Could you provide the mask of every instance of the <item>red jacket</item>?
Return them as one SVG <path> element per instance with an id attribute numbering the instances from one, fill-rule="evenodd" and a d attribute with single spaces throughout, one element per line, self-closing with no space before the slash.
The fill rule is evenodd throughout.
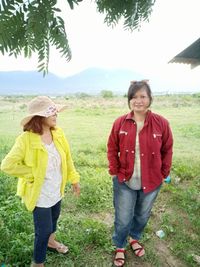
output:
<path id="1" fill-rule="evenodd" d="M 173 140 L 172 133 L 167 120 L 161 116 L 150 111 L 148 111 L 143 127 L 139 134 L 140 155 L 142 188 L 145 193 L 152 191 L 162 183 L 163 179 L 169 175 L 172 161 L 172 153 Z M 107 153 L 109 164 L 109 171 L 110 175 L 117 175 L 119 182 L 123 182 L 128 181 L 131 177 L 134 169 L 136 129 L 137 126 L 133 119 L 133 113 L 131 112 L 120 117 L 114 122 L 108 141 L 107 148 L 108 148 Z"/>

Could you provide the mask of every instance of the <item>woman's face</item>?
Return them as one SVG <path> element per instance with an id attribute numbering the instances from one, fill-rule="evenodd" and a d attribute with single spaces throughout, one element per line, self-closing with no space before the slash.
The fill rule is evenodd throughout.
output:
<path id="1" fill-rule="evenodd" d="M 51 116 L 44 118 L 43 125 L 46 127 L 51 128 L 56 126 L 57 120 L 57 112 L 55 112 L 55 114 Z"/>
<path id="2" fill-rule="evenodd" d="M 130 101 L 130 107 L 133 112 L 134 110 L 134 113 L 145 113 L 147 110 L 150 104 L 150 99 L 148 95 L 145 87 L 142 87 L 141 89 L 136 92 L 136 93 Z"/>

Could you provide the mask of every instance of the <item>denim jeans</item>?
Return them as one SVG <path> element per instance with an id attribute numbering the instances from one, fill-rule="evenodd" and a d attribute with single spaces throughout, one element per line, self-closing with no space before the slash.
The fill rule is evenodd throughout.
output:
<path id="1" fill-rule="evenodd" d="M 56 227 L 58 218 L 60 214 L 61 202 L 60 200 L 58 203 L 57 203 L 53 206 L 49 208 L 45 208 L 37 207 L 33 210 L 33 218 L 35 231 L 34 250 L 33 257 L 34 263 L 38 264 L 44 262 L 46 258 L 46 253 L 48 242 L 50 235 L 56 231 Z"/>
<path id="2" fill-rule="evenodd" d="M 134 239 L 139 240 L 146 225 L 150 216 L 152 207 L 160 189 L 161 184 L 157 189 L 150 193 L 144 194 L 143 190 L 134 190 L 130 188 L 124 183 L 119 183 L 117 177 L 113 177 L 113 194 L 114 192 L 113 200 L 115 211 L 114 231 L 113 236 L 113 242 L 116 247 L 120 248 L 124 248 L 127 243 L 127 237 L 129 236 Z"/>

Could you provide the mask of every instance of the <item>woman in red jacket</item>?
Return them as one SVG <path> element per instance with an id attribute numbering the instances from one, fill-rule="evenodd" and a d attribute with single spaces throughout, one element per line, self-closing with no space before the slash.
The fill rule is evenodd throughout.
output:
<path id="1" fill-rule="evenodd" d="M 109 164 L 109 172 L 113 179 L 113 192 L 115 215 L 113 242 L 116 247 L 114 265 L 117 266 L 123 266 L 125 262 L 124 255 L 128 236 L 129 242 L 136 256 L 140 257 L 145 254 L 144 247 L 138 242 L 150 216 L 151 210 L 161 186 L 163 179 L 169 175 L 172 161 L 172 153 L 173 139 L 171 130 L 168 121 L 160 115 L 154 113 L 149 110 L 152 100 L 151 90 L 147 80 L 142 81 L 132 81 L 128 91 L 128 104 L 131 112 L 116 119 L 113 125 L 108 141 L 108 149 L 107 153 Z"/>

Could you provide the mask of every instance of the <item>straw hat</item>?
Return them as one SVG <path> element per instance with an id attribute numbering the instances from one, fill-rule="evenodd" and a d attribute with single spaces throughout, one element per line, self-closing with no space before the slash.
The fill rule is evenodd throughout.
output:
<path id="1" fill-rule="evenodd" d="M 56 112 L 60 112 L 66 109 L 66 105 L 55 104 L 49 97 L 45 96 L 38 96 L 30 101 L 28 105 L 28 115 L 22 119 L 21 124 L 23 126 L 29 122 L 34 116 L 38 116 L 47 117 L 52 116 Z"/>

